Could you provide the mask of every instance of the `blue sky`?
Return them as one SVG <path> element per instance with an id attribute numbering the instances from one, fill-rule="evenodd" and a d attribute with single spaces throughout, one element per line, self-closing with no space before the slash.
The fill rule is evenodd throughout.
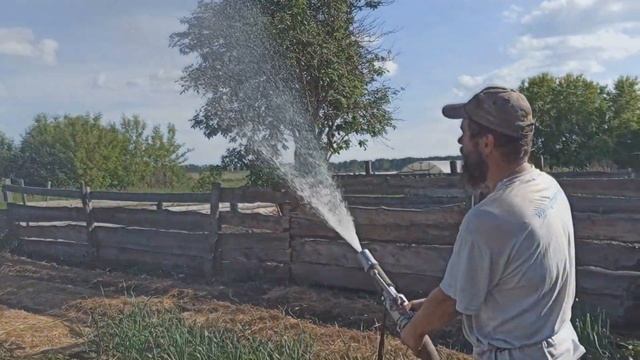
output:
<path id="1" fill-rule="evenodd" d="M 495 0 L 398 0 L 375 13 L 386 29 L 394 31 L 382 43 L 396 54 L 387 76 L 392 85 L 406 88 L 394 105 L 399 121 L 398 128 L 382 140 L 373 141 L 367 151 L 352 149 L 338 156 L 333 160 L 386 158 L 458 154 L 459 123 L 445 120 L 440 114 L 440 107 L 447 102 L 463 101 L 487 84 L 517 85 L 522 79 L 546 70 L 558 74 L 569 72 L 582 73 L 603 83 L 609 83 L 619 75 L 640 75 L 640 0 L 527 0 L 517 1 Z M 181 29 L 178 18 L 189 14 L 197 0 L 3 0 L 0 15 L 0 130 L 18 141 L 37 113 L 44 112 L 53 114 L 99 112 L 108 120 L 117 121 L 122 114 L 139 114 L 151 124 L 175 123 L 181 141 L 194 150 L 188 159 L 194 163 L 216 163 L 228 144 L 222 139 L 207 140 L 199 131 L 190 128 L 189 119 L 202 100 L 192 95 L 180 95 L 175 81 L 190 60 L 168 46 L 168 34 Z"/>

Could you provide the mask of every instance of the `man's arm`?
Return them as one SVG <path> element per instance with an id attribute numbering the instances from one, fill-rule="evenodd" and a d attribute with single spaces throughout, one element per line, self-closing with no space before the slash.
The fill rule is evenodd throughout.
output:
<path id="1" fill-rule="evenodd" d="M 424 336 L 444 327 L 457 316 L 456 305 L 456 301 L 442 291 L 441 287 L 436 287 L 421 303 L 420 308 L 409 323 L 403 330 L 401 334 L 401 338 L 404 344 L 408 346 L 412 351 L 417 352 L 421 345 Z"/>

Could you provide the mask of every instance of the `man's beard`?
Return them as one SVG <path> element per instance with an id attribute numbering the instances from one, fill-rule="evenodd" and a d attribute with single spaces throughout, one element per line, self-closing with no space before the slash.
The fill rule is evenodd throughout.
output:
<path id="1" fill-rule="evenodd" d="M 472 189 L 477 189 L 483 185 L 486 182 L 488 173 L 488 164 L 476 147 L 475 149 L 464 151 L 462 153 L 463 158 L 462 173 L 462 179 L 466 186 L 470 187 Z"/>

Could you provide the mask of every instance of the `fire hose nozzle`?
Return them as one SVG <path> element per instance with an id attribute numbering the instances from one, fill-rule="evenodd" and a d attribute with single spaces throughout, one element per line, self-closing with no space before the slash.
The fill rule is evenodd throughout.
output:
<path id="1" fill-rule="evenodd" d="M 358 257 L 360 262 L 364 269 L 364 271 L 368 273 L 371 269 L 379 265 L 375 258 L 372 255 L 367 249 L 365 249 L 358 253 Z"/>

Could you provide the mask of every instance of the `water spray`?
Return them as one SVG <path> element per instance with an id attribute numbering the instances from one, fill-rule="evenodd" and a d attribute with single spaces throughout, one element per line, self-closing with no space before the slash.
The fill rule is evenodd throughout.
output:
<path id="1" fill-rule="evenodd" d="M 382 294 L 382 301 L 386 310 L 391 316 L 399 333 L 409 324 L 415 313 L 407 309 L 409 302 L 405 296 L 397 291 L 395 286 L 372 255 L 369 250 L 365 249 L 358 253 L 358 258 L 365 272 L 371 275 Z M 423 339 L 421 348 L 416 355 L 423 360 L 438 360 L 439 356 L 433 344 L 427 335 Z"/>

